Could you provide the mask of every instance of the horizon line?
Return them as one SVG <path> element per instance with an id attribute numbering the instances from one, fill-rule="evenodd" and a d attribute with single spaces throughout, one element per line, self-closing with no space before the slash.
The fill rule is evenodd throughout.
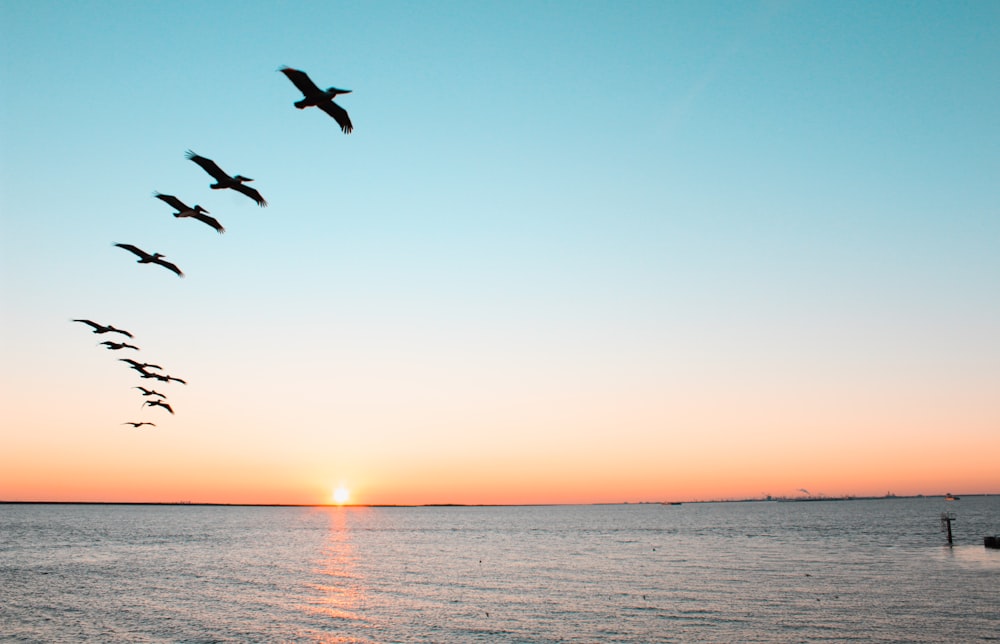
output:
<path id="1" fill-rule="evenodd" d="M 430 508 L 453 507 L 545 507 L 570 506 L 650 505 L 674 505 L 712 503 L 822 502 L 829 501 L 882 500 L 925 498 L 970 497 L 987 497 L 1000 495 L 995 492 L 982 493 L 889 495 L 867 496 L 848 495 L 840 496 L 813 496 L 725 499 L 715 499 L 680 501 L 641 501 L 595 502 L 501 503 L 424 503 L 420 504 L 358 503 L 240 503 L 173 501 L 169 502 L 147 501 L 64 501 L 42 500 L 0 500 L 0 505 L 113 505 L 136 506 L 191 506 L 214 507 L 282 507 L 305 508 Z"/>

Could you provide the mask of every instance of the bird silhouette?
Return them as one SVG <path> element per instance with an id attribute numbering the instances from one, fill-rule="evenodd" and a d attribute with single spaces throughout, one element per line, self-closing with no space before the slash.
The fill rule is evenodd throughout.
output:
<path id="1" fill-rule="evenodd" d="M 143 363 L 138 362 L 129 358 L 120 358 L 119 361 L 126 362 L 130 364 L 132 368 L 142 371 L 145 371 L 149 369 L 155 369 L 162 370 L 162 367 L 158 365 L 143 362 Z"/>
<path id="2" fill-rule="evenodd" d="M 198 155 L 189 149 L 184 156 L 197 164 L 217 181 L 209 186 L 213 189 L 233 189 L 251 198 L 261 207 L 267 207 L 267 202 L 258 191 L 244 183 L 254 180 L 240 175 L 230 176 L 219 167 L 214 161 Z"/>
<path id="3" fill-rule="evenodd" d="M 136 386 L 132 388 L 139 389 L 144 397 L 153 396 L 158 396 L 162 398 L 166 398 L 167 397 L 163 394 L 154 390 L 148 389 L 141 386 Z"/>
<path id="4" fill-rule="evenodd" d="M 175 414 L 171 407 L 168 403 L 161 399 L 151 399 L 143 402 L 144 406 L 158 406 L 163 408 L 167 410 L 171 415 Z"/>
<path id="5" fill-rule="evenodd" d="M 162 382 L 166 382 L 175 381 L 185 385 L 188 383 L 185 380 L 166 374 L 151 373 L 149 376 L 158 380 Z"/>
<path id="6" fill-rule="evenodd" d="M 326 90 L 321 90 L 309 77 L 305 72 L 285 66 L 278 69 L 304 94 L 304 99 L 294 103 L 296 108 L 301 109 L 312 106 L 317 107 L 333 117 L 346 135 L 353 131 L 353 126 L 346 110 L 333 101 L 337 95 L 351 93 L 351 90 L 347 90 L 331 87 Z"/>
<path id="7" fill-rule="evenodd" d="M 138 347 L 124 342 L 118 343 L 111 341 L 105 341 L 98 344 L 101 345 L 105 345 L 108 350 L 115 350 L 128 349 L 139 350 Z"/>
<path id="8" fill-rule="evenodd" d="M 87 319 L 75 319 L 71 321 L 85 323 L 86 324 L 92 327 L 95 334 L 102 334 L 110 332 L 118 333 L 126 336 L 132 338 L 133 336 L 130 332 L 116 328 L 110 325 L 102 325 Z"/>
<path id="9" fill-rule="evenodd" d="M 208 211 L 196 204 L 193 208 L 188 206 L 182 202 L 175 196 L 155 192 L 154 196 L 168 204 L 178 211 L 172 214 L 177 218 L 192 218 L 207 224 L 221 234 L 225 232 L 224 227 L 213 217 L 209 216 Z"/>
<path id="10" fill-rule="evenodd" d="M 134 427 L 134 428 L 138 428 L 144 425 L 147 425 L 155 427 L 155 423 L 149 422 L 126 422 L 122 425 L 130 425 Z"/>
<path id="11" fill-rule="evenodd" d="M 166 256 L 157 252 L 152 254 L 146 252 L 133 245 L 129 244 L 115 243 L 115 246 L 122 248 L 134 254 L 140 258 L 136 262 L 142 264 L 153 263 L 158 264 L 177 274 L 180 278 L 184 276 L 183 272 L 174 264 L 163 259 Z"/>

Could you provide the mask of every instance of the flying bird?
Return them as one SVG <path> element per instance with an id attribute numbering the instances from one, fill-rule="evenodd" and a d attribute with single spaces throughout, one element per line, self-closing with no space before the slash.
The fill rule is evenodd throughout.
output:
<path id="1" fill-rule="evenodd" d="M 122 425 L 130 425 L 134 428 L 138 428 L 144 425 L 147 425 L 155 427 L 155 423 L 149 422 L 126 422 Z"/>
<path id="2" fill-rule="evenodd" d="M 333 101 L 337 95 L 351 93 L 351 90 L 347 90 L 331 87 L 326 90 L 321 90 L 308 76 L 305 72 L 285 66 L 278 69 L 304 94 L 304 99 L 294 103 L 296 108 L 301 109 L 312 106 L 317 107 L 333 117 L 346 135 L 354 129 L 346 110 Z"/>
<path id="3" fill-rule="evenodd" d="M 188 206 L 174 196 L 155 192 L 154 196 L 168 204 L 178 211 L 172 214 L 177 218 L 193 218 L 206 224 L 213 228 L 220 234 L 225 232 L 224 227 L 213 217 L 209 216 L 209 211 L 196 204 L 193 208 Z"/>
<path id="4" fill-rule="evenodd" d="M 209 186 L 213 189 L 233 189 L 251 198 L 261 207 L 267 207 L 267 202 L 258 191 L 244 183 L 254 180 L 240 175 L 230 176 L 219 167 L 214 161 L 198 155 L 189 149 L 186 153 L 186 158 L 196 163 L 217 181 Z"/>
<path id="5" fill-rule="evenodd" d="M 143 371 L 150 369 L 155 369 L 162 370 L 162 367 L 158 365 L 147 363 L 140 363 L 134 360 L 127 358 L 122 358 L 118 360 L 121 361 L 126 362 L 130 364 L 132 368 Z"/>
<path id="6" fill-rule="evenodd" d="M 130 332 L 116 328 L 111 325 L 102 325 L 87 319 L 75 319 L 71 321 L 85 323 L 86 324 L 92 327 L 95 334 L 101 334 L 111 332 L 120 333 L 130 338 L 134 337 Z"/>
<path id="7" fill-rule="evenodd" d="M 105 345 L 108 350 L 115 350 L 128 349 L 139 350 L 138 347 L 124 342 L 118 343 L 111 341 L 105 341 L 98 344 Z"/>
<path id="8" fill-rule="evenodd" d="M 158 264 L 177 274 L 180 278 L 184 276 L 183 272 L 174 264 L 163 259 L 166 256 L 157 252 L 150 254 L 135 246 L 130 244 L 115 243 L 114 245 L 124 249 L 134 254 L 139 257 L 136 263 L 153 263 Z"/>
<path id="9" fill-rule="evenodd" d="M 174 413 L 171 407 L 168 403 L 161 399 L 152 399 L 144 401 L 144 406 L 158 406 L 162 407 L 166 410 L 173 415 Z"/>
<path id="10" fill-rule="evenodd" d="M 159 392 L 139 386 L 133 387 L 142 391 L 142 395 L 146 397 L 151 396 L 158 396 L 162 398 L 166 398 L 166 396 Z"/>
<path id="11" fill-rule="evenodd" d="M 151 377 L 163 382 L 177 381 L 178 382 L 185 385 L 187 384 L 185 380 L 165 374 L 152 373 L 147 377 Z"/>

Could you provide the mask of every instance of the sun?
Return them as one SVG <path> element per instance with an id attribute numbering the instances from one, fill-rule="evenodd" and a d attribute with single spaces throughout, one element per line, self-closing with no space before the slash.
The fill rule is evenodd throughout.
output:
<path id="1" fill-rule="evenodd" d="M 338 505 L 342 505 L 346 503 L 350 496 L 349 490 L 342 486 L 341 486 L 334 490 L 333 494 L 333 498 L 334 502 Z"/>

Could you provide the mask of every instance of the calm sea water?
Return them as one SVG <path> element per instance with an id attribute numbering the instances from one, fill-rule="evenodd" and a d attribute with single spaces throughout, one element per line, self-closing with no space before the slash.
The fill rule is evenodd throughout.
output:
<path id="1" fill-rule="evenodd" d="M 311 642 L 814 642 L 818 641 L 957 642 L 1000 640 L 1000 551 L 983 548 L 982 536 L 1000 532 L 1000 497 L 968 497 L 956 502 L 932 499 L 827 502 L 469 508 L 401 508 L 337 509 L 165 506 L 0 505 L 0 639 L 19 642 Z M 938 520 L 942 511 L 954 512 L 955 547 L 948 548 Z"/>

